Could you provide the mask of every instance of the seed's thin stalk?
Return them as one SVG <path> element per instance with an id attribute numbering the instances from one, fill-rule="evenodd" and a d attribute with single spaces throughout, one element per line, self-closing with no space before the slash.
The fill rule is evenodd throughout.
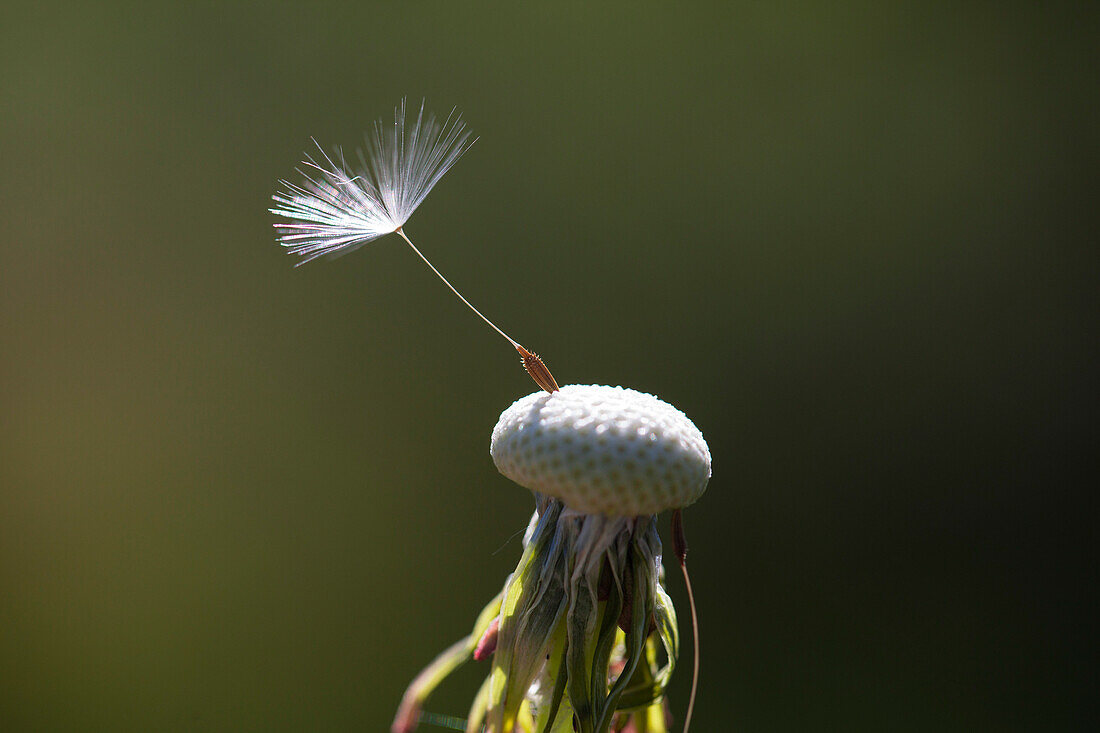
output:
<path id="1" fill-rule="evenodd" d="M 487 324 L 510 343 L 515 348 L 518 350 L 522 349 L 521 345 L 509 336 L 485 316 L 464 297 L 435 267 L 420 251 L 413 243 L 405 233 L 402 228 L 398 227 L 396 231 L 414 251 L 457 297 L 465 304 Z"/>
<path id="2" fill-rule="evenodd" d="M 544 363 L 537 354 L 529 351 L 509 336 L 468 301 L 446 278 L 415 245 L 399 226 L 395 231 L 458 298 L 487 324 L 514 347 L 520 355 L 522 365 L 531 377 L 541 388 L 550 393 L 559 390 L 558 384 Z"/>
<path id="3" fill-rule="evenodd" d="M 687 547 L 686 539 L 684 535 L 682 513 L 680 509 L 675 509 L 672 514 L 672 532 L 674 551 L 679 561 L 686 587 L 691 615 L 693 643 L 693 670 L 692 683 L 688 706 L 684 722 L 683 733 L 688 733 L 695 703 L 700 666 L 700 645 L 698 631 L 698 621 L 693 591 L 686 563 Z"/>

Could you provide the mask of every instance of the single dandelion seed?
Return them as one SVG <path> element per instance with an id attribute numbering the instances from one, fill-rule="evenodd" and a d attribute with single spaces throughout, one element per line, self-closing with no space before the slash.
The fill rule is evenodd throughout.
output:
<path id="1" fill-rule="evenodd" d="M 358 167 L 351 169 L 339 149 L 333 159 L 315 142 L 317 157 L 307 154 L 298 171 L 304 180 L 297 184 L 282 179 L 273 199 L 277 205 L 268 210 L 290 221 L 275 223 L 279 244 L 300 258 L 299 265 L 320 257 L 343 255 L 385 235 L 396 233 L 465 305 L 515 348 L 526 371 L 539 386 L 551 393 L 559 387 L 540 357 L 526 349 L 473 306 L 422 253 L 403 230 L 405 223 L 445 174 L 476 141 L 454 109 L 442 123 L 421 104 L 414 121 L 409 121 L 405 99 L 395 109 L 393 126 L 378 120 L 366 137 L 366 148 L 358 152 Z"/>

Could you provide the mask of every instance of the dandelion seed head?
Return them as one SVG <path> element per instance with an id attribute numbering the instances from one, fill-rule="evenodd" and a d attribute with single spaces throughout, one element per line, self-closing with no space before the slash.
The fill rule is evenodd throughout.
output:
<path id="1" fill-rule="evenodd" d="M 299 184 L 282 179 L 273 198 L 276 205 L 269 211 L 288 220 L 275 224 L 279 243 L 291 253 L 301 257 L 298 265 L 320 257 L 344 254 L 402 227 L 432 189 L 475 141 L 461 118 L 454 110 L 441 122 L 421 104 L 414 120 L 407 115 L 406 101 L 396 106 L 393 124 L 378 120 L 367 134 L 364 148 L 358 151 L 355 165 L 350 165 L 339 148 L 330 157 L 315 140 L 316 153 L 306 155 L 298 171 L 303 178 Z"/>
<path id="2" fill-rule="evenodd" d="M 498 471 L 522 486 L 561 499 L 567 508 L 580 512 L 613 516 L 647 515 L 692 504 L 703 494 L 711 474 L 711 455 L 702 434 L 685 414 L 655 396 L 620 387 L 571 384 L 553 393 L 537 392 L 522 398 L 503 412 L 492 434 L 490 452 Z"/>

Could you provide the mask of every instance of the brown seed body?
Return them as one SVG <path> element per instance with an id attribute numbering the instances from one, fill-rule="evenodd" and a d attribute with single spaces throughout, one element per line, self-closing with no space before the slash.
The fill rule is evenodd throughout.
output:
<path id="1" fill-rule="evenodd" d="M 525 349 L 525 348 L 517 344 L 516 348 L 521 357 L 521 362 L 524 368 L 536 383 L 549 394 L 559 390 L 558 384 L 544 363 L 538 355 Z"/>

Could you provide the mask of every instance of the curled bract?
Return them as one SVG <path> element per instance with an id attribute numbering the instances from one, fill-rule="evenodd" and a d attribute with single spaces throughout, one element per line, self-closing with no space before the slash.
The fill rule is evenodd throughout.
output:
<path id="1" fill-rule="evenodd" d="M 560 499 L 568 508 L 581 513 L 614 516 L 641 516 L 690 505 L 703 494 L 711 474 L 711 455 L 702 434 L 683 412 L 652 395 L 620 387 L 589 385 L 569 385 L 553 393 L 537 392 L 520 399 L 503 412 L 492 434 L 490 451 L 496 467 L 504 475 L 528 489 Z"/>

